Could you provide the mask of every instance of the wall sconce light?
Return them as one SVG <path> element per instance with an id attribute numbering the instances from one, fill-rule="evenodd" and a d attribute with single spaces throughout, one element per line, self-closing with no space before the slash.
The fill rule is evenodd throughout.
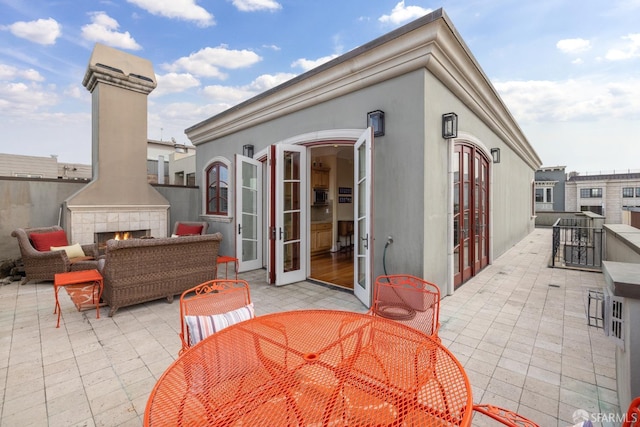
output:
<path id="1" fill-rule="evenodd" d="M 377 110 L 367 113 L 367 127 L 372 127 L 374 132 L 374 137 L 384 136 L 385 132 L 384 112 L 380 110 Z"/>
<path id="2" fill-rule="evenodd" d="M 493 148 L 490 150 L 493 162 L 494 163 L 500 163 L 500 149 L 498 148 Z"/>
<path id="3" fill-rule="evenodd" d="M 246 157 L 253 158 L 254 152 L 254 146 L 250 144 L 245 144 L 247 145 L 243 145 L 243 155 Z"/>
<path id="4" fill-rule="evenodd" d="M 457 114 L 453 113 L 442 114 L 442 138 L 447 139 L 456 138 L 458 129 L 458 120 Z"/>

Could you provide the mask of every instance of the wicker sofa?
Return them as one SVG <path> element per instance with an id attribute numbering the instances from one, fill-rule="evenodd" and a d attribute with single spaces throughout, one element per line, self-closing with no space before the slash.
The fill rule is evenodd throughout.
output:
<path id="1" fill-rule="evenodd" d="M 216 262 L 222 235 L 216 232 L 215 234 L 183 236 L 172 238 L 133 239 L 125 240 L 111 240 L 107 241 L 104 259 L 100 260 L 100 270 L 104 279 L 103 301 L 110 307 L 109 316 L 113 316 L 119 308 L 163 298 L 172 303 L 174 296 L 203 282 L 216 278 L 217 266 Z"/>
<path id="2" fill-rule="evenodd" d="M 80 260 L 76 261 L 69 258 L 64 250 L 50 251 L 38 251 L 31 242 L 31 233 L 45 233 L 58 232 L 64 230 L 58 226 L 49 226 L 51 227 L 27 228 L 17 228 L 10 234 L 17 239 L 25 271 L 25 278 L 22 284 L 32 281 L 53 281 L 56 273 L 65 273 L 71 271 L 85 270 L 97 268 L 98 263 L 94 260 Z M 91 244 L 81 245 L 85 255 L 94 259 L 98 257 L 98 248 L 96 243 Z"/>

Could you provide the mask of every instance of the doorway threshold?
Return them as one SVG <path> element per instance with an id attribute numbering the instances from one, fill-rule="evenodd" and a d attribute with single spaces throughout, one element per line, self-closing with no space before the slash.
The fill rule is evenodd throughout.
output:
<path id="1" fill-rule="evenodd" d="M 352 293 L 354 289 L 327 282 L 309 277 L 306 280 L 307 282 L 319 285 L 335 290 L 351 293 Z"/>

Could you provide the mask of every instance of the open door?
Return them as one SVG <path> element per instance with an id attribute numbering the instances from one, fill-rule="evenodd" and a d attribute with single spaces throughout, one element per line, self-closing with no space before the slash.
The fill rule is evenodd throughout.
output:
<path id="1" fill-rule="evenodd" d="M 270 210 L 273 216 L 270 220 L 270 238 L 273 242 L 269 246 L 273 251 L 269 258 L 270 270 L 274 267 L 272 281 L 277 286 L 306 280 L 307 216 L 307 200 L 306 147 L 280 144 L 275 146 L 275 152 L 271 158 L 272 162 L 272 169 L 271 178 L 275 175 L 275 179 L 270 183 L 272 190 L 270 203 L 274 208 Z"/>
<path id="2" fill-rule="evenodd" d="M 262 163 L 244 156 L 236 155 L 236 176 L 235 180 L 236 208 L 235 216 L 236 220 L 236 251 L 239 262 L 238 271 L 247 271 L 262 268 L 262 167 Z"/>
<path id="3" fill-rule="evenodd" d="M 373 135 L 372 128 L 367 128 L 354 145 L 354 180 L 355 186 L 354 195 L 355 199 L 354 208 L 355 225 L 354 230 L 354 248 L 355 252 L 354 279 L 354 294 L 365 306 L 370 307 L 371 301 L 371 281 L 372 269 L 371 260 L 372 238 L 372 226 L 371 219 L 372 210 L 371 206 L 372 188 L 372 147 Z"/>

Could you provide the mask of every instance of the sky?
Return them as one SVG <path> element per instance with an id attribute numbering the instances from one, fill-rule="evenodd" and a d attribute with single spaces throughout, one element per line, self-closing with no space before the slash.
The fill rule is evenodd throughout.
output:
<path id="1" fill-rule="evenodd" d="M 566 170 L 584 173 L 640 171 L 640 0 L 541 0 L 534 1 L 495 0 L 193 0 L 0 0 L 0 153 L 39 156 L 57 155 L 60 162 L 91 164 L 91 94 L 81 85 L 95 42 L 104 44 L 152 61 L 159 86 L 148 97 L 148 138 L 190 144 L 183 130 L 428 13 L 442 7 L 514 117 L 545 166 L 566 166 Z"/>

